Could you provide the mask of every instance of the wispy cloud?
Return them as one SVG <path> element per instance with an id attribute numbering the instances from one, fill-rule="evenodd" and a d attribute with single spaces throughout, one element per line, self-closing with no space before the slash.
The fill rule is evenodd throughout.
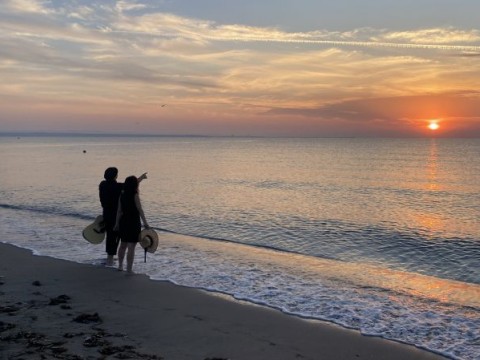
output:
<path id="1" fill-rule="evenodd" d="M 270 113 L 281 114 L 299 114 L 305 116 L 325 118 L 340 118 L 354 121 L 377 120 L 397 120 L 401 119 L 408 120 L 424 119 L 475 118 L 480 118 L 480 93 L 476 92 L 461 92 L 454 94 L 448 93 L 444 94 L 428 95 L 405 96 L 381 98 L 373 98 L 343 101 L 331 103 L 317 108 L 303 109 L 291 109 L 285 108 L 273 109 L 269 111 Z"/>
<path id="2" fill-rule="evenodd" d="M 126 12 L 134 10 L 139 10 L 146 9 L 148 6 L 146 4 L 135 1 L 119 0 L 115 5 L 119 12 Z"/>
<path id="3" fill-rule="evenodd" d="M 291 44 L 301 44 L 358 47 L 384 47 L 410 49 L 450 50 L 467 51 L 480 51 L 480 45 L 476 44 L 480 42 L 480 34 L 478 30 L 465 31 L 452 28 L 438 29 L 425 29 L 414 31 L 396 32 L 390 33 L 384 30 L 366 29 L 360 29 L 355 31 L 341 32 L 316 31 L 299 33 L 297 32 L 291 33 L 272 28 L 266 28 L 238 25 L 220 25 L 213 22 L 183 18 L 170 14 L 150 14 L 131 19 L 123 19 L 115 24 L 111 30 L 122 33 L 143 34 L 150 36 L 157 36 L 161 38 L 175 38 L 182 37 L 197 41 L 264 42 Z"/>
<path id="4" fill-rule="evenodd" d="M 449 27 L 447 28 L 442 28 L 424 29 L 409 31 L 395 32 L 387 33 L 379 37 L 381 39 L 385 39 L 382 41 L 399 41 L 406 42 L 406 41 L 417 44 L 427 44 L 432 43 L 437 44 L 480 43 L 480 31 L 476 29 L 468 30 L 470 31 L 456 29 Z"/>
<path id="5" fill-rule="evenodd" d="M 50 14 L 54 11 L 46 5 L 51 2 L 44 0 L 45 1 L 39 0 L 4 0 L 3 6 L 8 9 L 15 12 L 23 12 L 43 15 L 46 14 Z"/>

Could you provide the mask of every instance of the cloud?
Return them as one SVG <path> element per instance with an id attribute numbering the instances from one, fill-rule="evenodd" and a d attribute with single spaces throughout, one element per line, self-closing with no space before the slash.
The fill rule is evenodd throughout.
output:
<path id="1" fill-rule="evenodd" d="M 282 108 L 273 109 L 267 112 L 268 114 L 287 115 L 298 115 L 308 117 L 314 117 L 328 119 L 339 119 L 351 121 L 364 121 L 387 120 L 394 121 L 399 120 L 442 119 L 456 118 L 475 119 L 480 123 L 480 93 L 476 92 L 461 92 L 463 93 L 449 94 L 422 95 L 379 98 L 373 98 L 343 101 L 331 103 L 317 108 L 296 109 Z"/>
<path id="2" fill-rule="evenodd" d="M 366 28 L 353 31 L 343 32 L 314 31 L 301 33 L 297 32 L 290 33 L 274 28 L 257 27 L 234 24 L 222 25 L 209 21 L 184 18 L 170 14 L 154 13 L 127 19 L 123 18 L 120 22 L 115 23 L 112 31 L 128 33 L 143 34 L 167 39 L 179 37 L 187 38 L 204 44 L 211 41 L 234 42 L 256 42 L 311 45 L 344 47 L 416 49 L 435 50 L 480 51 L 480 46 L 475 44 L 464 44 L 480 41 L 480 32 L 476 30 L 466 31 L 452 28 L 438 29 L 427 29 L 415 31 L 389 33 L 385 31 Z"/>
<path id="3" fill-rule="evenodd" d="M 139 3 L 136 1 L 119 0 L 116 4 L 116 8 L 121 12 L 126 12 L 134 10 L 139 10 L 146 9 L 148 5 Z"/>
<path id="4" fill-rule="evenodd" d="M 480 31 L 476 29 L 468 30 L 461 30 L 449 27 L 447 28 L 440 28 L 424 29 L 408 31 L 386 33 L 378 37 L 382 41 L 393 41 L 408 42 L 416 44 L 447 44 L 470 43 L 480 42 Z"/>
<path id="5" fill-rule="evenodd" d="M 453 56 L 464 57 L 480 57 L 480 52 L 478 53 L 469 52 L 465 52 L 465 53 L 456 54 Z"/>
<path id="6" fill-rule="evenodd" d="M 212 42 L 229 42 L 252 43 L 259 42 L 359 48 L 386 48 L 461 51 L 480 52 L 480 31 L 475 29 L 469 30 L 461 30 L 450 27 L 393 32 L 369 28 L 357 29 L 343 32 L 320 30 L 305 32 L 287 32 L 276 28 L 247 26 L 239 24 L 219 24 L 212 21 L 184 17 L 149 9 L 149 5 L 136 1 L 121 0 L 114 3 L 93 3 L 88 6 L 67 3 L 55 8 L 50 1 L 18 0 L 7 0 L 6 5 L 7 16 L 2 16 L 2 26 L 9 25 L 8 29 L 21 32 L 25 35 L 68 39 L 72 41 L 84 41 L 89 40 L 93 42 L 103 41 L 107 38 L 136 37 L 145 41 L 153 39 L 159 40 L 184 39 L 190 42 L 205 45 Z M 73 18 L 81 20 L 83 24 L 77 23 L 72 24 L 67 20 Z M 113 33 L 121 35 L 115 37 Z"/>
<path id="7" fill-rule="evenodd" d="M 336 33 L 327 34 L 320 32 L 294 33 L 287 33 L 273 30 L 267 31 L 264 29 L 222 27 L 216 29 L 210 34 L 204 36 L 209 40 L 220 41 L 259 42 L 270 42 L 275 43 L 334 46 L 338 47 L 381 48 L 414 49 L 435 50 L 480 51 L 480 46 L 474 45 L 457 44 L 456 41 L 466 41 L 471 42 L 480 40 L 478 32 L 468 33 L 462 32 L 463 37 L 453 35 L 445 30 L 444 37 L 429 37 L 419 38 L 417 33 L 405 33 L 401 37 L 399 33 L 393 34 L 387 34 L 365 40 L 343 40 L 350 37 L 351 33 L 342 34 Z M 412 36 L 409 37 L 405 36 L 408 34 Z"/>
<path id="8" fill-rule="evenodd" d="M 24 12 L 38 14 L 49 14 L 54 13 L 52 9 L 46 6 L 51 2 L 44 0 L 45 1 L 39 0 L 4 0 L 3 6 L 10 10 L 14 12 Z"/>

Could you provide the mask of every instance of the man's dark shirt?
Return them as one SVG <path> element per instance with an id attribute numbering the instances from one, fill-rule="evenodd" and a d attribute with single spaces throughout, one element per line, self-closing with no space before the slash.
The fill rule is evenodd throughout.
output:
<path id="1" fill-rule="evenodd" d="M 115 224 L 118 206 L 118 202 L 120 194 L 123 188 L 123 183 L 118 183 L 114 180 L 105 180 L 100 183 L 99 188 L 99 194 L 100 200 L 103 210 L 103 215 L 104 219 L 107 229 L 112 229 Z"/>

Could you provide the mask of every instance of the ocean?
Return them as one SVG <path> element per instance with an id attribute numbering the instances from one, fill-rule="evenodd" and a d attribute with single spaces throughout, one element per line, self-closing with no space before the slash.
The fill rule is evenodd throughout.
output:
<path id="1" fill-rule="evenodd" d="M 0 136 L 0 241 L 33 250 L 35 254 L 102 266 L 105 257 L 103 244 L 94 246 L 82 239 L 81 232 L 101 211 L 98 196 L 98 186 L 107 167 L 119 167 L 119 180 L 148 171 L 148 179 L 141 183 L 140 194 L 148 223 L 159 231 L 160 243 L 158 251 L 143 262 L 143 252 L 138 248 L 133 269 L 156 280 L 165 280 L 277 309 L 296 316 L 327 321 L 371 335 L 411 344 L 454 359 L 471 360 L 480 358 L 480 139 L 363 139 L 351 138 L 325 139 L 95 136 Z"/>

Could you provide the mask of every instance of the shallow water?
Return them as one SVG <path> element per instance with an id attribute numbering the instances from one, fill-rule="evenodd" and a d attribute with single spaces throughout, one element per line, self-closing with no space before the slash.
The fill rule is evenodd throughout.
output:
<path id="1" fill-rule="evenodd" d="M 137 254 L 136 270 L 155 278 L 227 294 L 301 316 L 326 320 L 370 334 L 409 343 L 459 359 L 474 359 L 479 356 L 480 336 L 480 250 L 479 241 L 480 140 L 316 139 L 137 138 L 92 137 L 88 138 L 29 138 L 1 137 L 0 189 L 1 239 L 46 255 L 82 262 L 99 263 L 103 256 L 101 246 L 95 247 L 81 239 L 80 232 L 100 211 L 97 191 L 104 169 L 109 166 L 119 166 L 121 178 L 148 171 L 150 176 L 141 186 L 141 197 L 150 224 L 177 234 L 161 233 L 161 249 L 144 264 L 142 254 Z"/>

